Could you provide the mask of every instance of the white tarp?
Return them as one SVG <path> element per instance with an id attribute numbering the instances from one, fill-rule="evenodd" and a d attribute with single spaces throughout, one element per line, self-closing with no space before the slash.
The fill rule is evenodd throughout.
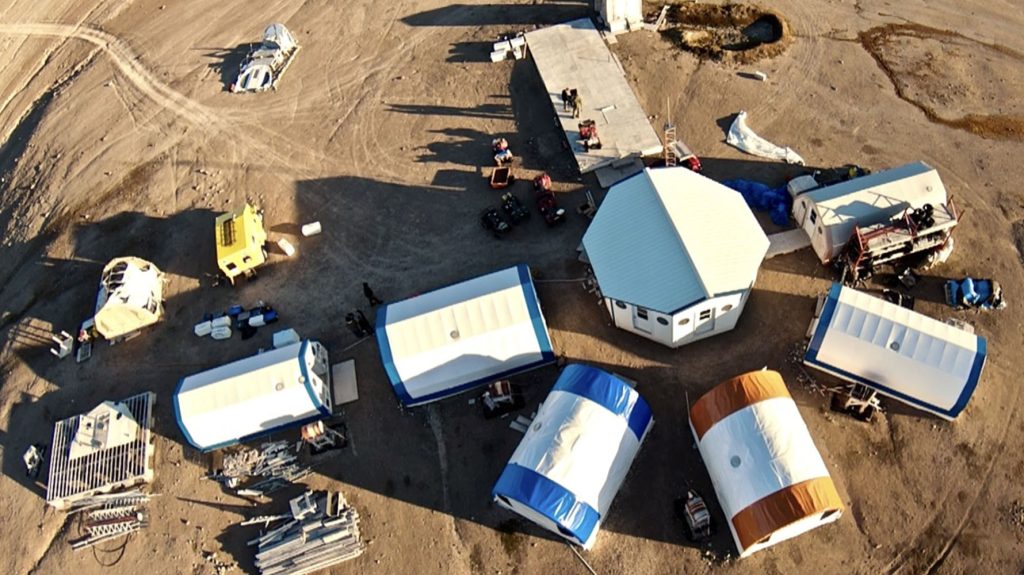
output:
<path id="1" fill-rule="evenodd" d="M 180 381 L 174 397 L 175 414 L 180 428 L 190 444 L 204 451 L 216 449 L 330 416 L 331 405 L 328 354 L 319 342 L 306 340 L 288 346 L 272 350 L 184 378 Z"/>
<path id="2" fill-rule="evenodd" d="M 647 432 L 653 424 L 652 414 L 646 401 L 624 381 L 611 374 L 589 366 L 573 364 L 565 368 L 494 487 L 492 494 L 499 504 L 588 549 L 594 544 L 600 526 L 625 478 Z"/>
<path id="3" fill-rule="evenodd" d="M 376 333 L 383 365 L 396 394 L 405 406 L 413 406 L 441 399 L 483 384 L 554 361 L 552 347 L 528 266 L 519 265 L 406 299 L 381 306 L 377 314 Z"/>
<path id="4" fill-rule="evenodd" d="M 764 139 L 751 130 L 746 123 L 747 112 L 740 111 L 730 128 L 726 139 L 727 143 L 743 151 L 757 156 L 785 161 L 786 163 L 804 165 L 804 159 L 791 148 L 778 146 Z"/>
<path id="5" fill-rule="evenodd" d="M 133 257 L 123 257 L 112 260 L 104 267 L 97 296 L 94 319 L 96 329 L 105 339 L 113 339 L 130 333 L 159 321 L 163 313 L 163 300 L 162 295 L 163 275 L 157 267 L 148 261 Z"/>

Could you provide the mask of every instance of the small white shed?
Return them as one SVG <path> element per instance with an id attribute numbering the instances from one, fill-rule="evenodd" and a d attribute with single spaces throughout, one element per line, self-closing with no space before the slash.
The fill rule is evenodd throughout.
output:
<path id="1" fill-rule="evenodd" d="M 384 368 L 397 396 L 406 407 L 432 402 L 502 378 L 553 362 L 555 358 L 529 268 L 522 264 L 381 306 L 377 314 L 376 335 Z"/>
<path id="2" fill-rule="evenodd" d="M 738 321 L 770 243 L 740 193 L 682 167 L 646 170 L 611 187 L 583 238 L 583 250 L 591 265 L 607 310 L 616 326 L 671 347 L 677 347 L 733 329 Z"/>
<path id="3" fill-rule="evenodd" d="M 609 31 L 615 33 L 635 29 L 643 25 L 643 11 L 642 0 L 594 0 L 595 9 L 604 21 Z"/>
<path id="4" fill-rule="evenodd" d="M 919 208 L 927 204 L 936 207 L 947 204 L 947 193 L 937 171 L 926 163 L 919 161 L 796 195 L 793 204 L 793 216 L 798 226 L 806 231 L 811 240 L 811 245 L 822 262 L 826 264 L 840 253 L 853 234 L 855 227 L 884 223 L 909 208 Z"/>
<path id="5" fill-rule="evenodd" d="M 762 370 L 738 376 L 720 384 L 697 400 L 690 409 L 691 428 L 741 558 L 836 520 L 842 515 L 844 507 L 826 466 L 780 374 L 774 371 Z"/>
<path id="6" fill-rule="evenodd" d="M 94 315 L 95 329 L 106 339 L 117 338 L 158 322 L 163 314 L 163 274 L 156 266 L 145 260 L 134 257 L 122 257 L 113 259 L 104 267 L 97 295 Z"/>
<path id="7" fill-rule="evenodd" d="M 639 450 L 641 444 L 653 423 L 652 413 L 648 404 L 627 382 L 611 374 L 590 366 L 570 364 L 563 371 L 492 490 L 492 496 L 498 504 L 587 549 L 593 546 L 600 527 Z"/>
<path id="8" fill-rule="evenodd" d="M 180 381 L 174 396 L 175 415 L 180 428 L 190 444 L 204 452 L 247 441 L 283 429 L 301 425 L 330 416 L 332 407 L 329 358 L 326 348 L 317 341 L 306 340 L 275 349 L 184 378 Z"/>
<path id="9" fill-rule="evenodd" d="M 810 341 L 804 360 L 805 364 L 850 382 L 865 385 L 885 395 L 948 420 L 956 418 L 967 405 L 980 379 L 987 356 L 987 342 L 985 338 L 860 291 L 835 283 L 824 300 L 809 329 Z"/>

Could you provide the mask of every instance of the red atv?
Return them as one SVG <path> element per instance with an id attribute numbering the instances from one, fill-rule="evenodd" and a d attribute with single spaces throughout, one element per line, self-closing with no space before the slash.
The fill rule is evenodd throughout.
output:
<path id="1" fill-rule="evenodd" d="M 551 190 L 551 177 L 545 173 L 543 173 L 534 178 L 533 183 L 535 199 L 538 210 L 542 215 L 548 226 L 552 226 L 565 221 L 565 210 L 558 207 L 553 193 Z"/>

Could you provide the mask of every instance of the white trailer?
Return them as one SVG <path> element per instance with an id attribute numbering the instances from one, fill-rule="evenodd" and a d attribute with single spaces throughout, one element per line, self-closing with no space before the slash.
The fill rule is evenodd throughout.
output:
<path id="1" fill-rule="evenodd" d="M 174 398 L 175 415 L 180 428 L 190 444 L 203 451 L 209 451 L 268 435 L 276 431 L 297 426 L 328 417 L 332 414 L 332 403 L 329 360 L 326 348 L 317 341 L 305 340 L 285 347 L 272 350 L 183 378 L 179 383 Z"/>
<path id="2" fill-rule="evenodd" d="M 822 263 L 829 263 L 841 252 L 853 235 L 856 228 L 886 223 L 905 211 L 930 205 L 936 209 L 947 204 L 947 192 L 936 170 L 924 162 L 914 163 L 856 178 L 832 185 L 800 193 L 794 198 L 792 215 L 798 226 L 805 230 L 810 238 L 812 246 Z M 807 186 L 791 186 L 791 189 L 799 189 Z"/>

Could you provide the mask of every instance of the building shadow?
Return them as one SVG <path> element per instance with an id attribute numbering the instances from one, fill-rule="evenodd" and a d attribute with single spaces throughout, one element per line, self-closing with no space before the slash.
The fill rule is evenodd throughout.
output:
<path id="1" fill-rule="evenodd" d="M 453 106 L 435 105 L 407 104 L 396 103 L 387 105 L 388 111 L 406 114 L 460 117 L 472 117 L 488 119 L 512 119 L 512 114 L 507 104 L 485 103 L 472 108 L 462 108 Z"/>
<path id="2" fill-rule="evenodd" d="M 403 23 L 410 26 L 423 27 L 486 26 L 534 26 L 551 25 L 565 21 L 587 16 L 591 13 L 590 2 L 566 0 L 557 2 L 548 2 L 538 5 L 500 4 L 453 4 L 421 12 L 402 18 Z"/>
<path id="3" fill-rule="evenodd" d="M 490 54 L 493 43 L 489 42 L 468 41 L 466 42 L 456 42 L 451 45 L 446 62 L 453 63 L 491 63 Z"/>
<path id="4" fill-rule="evenodd" d="M 485 166 L 489 167 L 494 165 L 494 154 L 491 143 L 494 138 L 505 138 L 508 142 L 513 154 L 517 154 L 519 143 L 516 134 L 510 133 L 486 133 L 470 128 L 447 128 L 438 130 L 431 130 L 430 133 L 444 137 L 443 140 L 431 142 L 415 150 L 424 151 L 417 156 L 416 161 L 434 163 L 462 164 L 470 166 Z"/>

